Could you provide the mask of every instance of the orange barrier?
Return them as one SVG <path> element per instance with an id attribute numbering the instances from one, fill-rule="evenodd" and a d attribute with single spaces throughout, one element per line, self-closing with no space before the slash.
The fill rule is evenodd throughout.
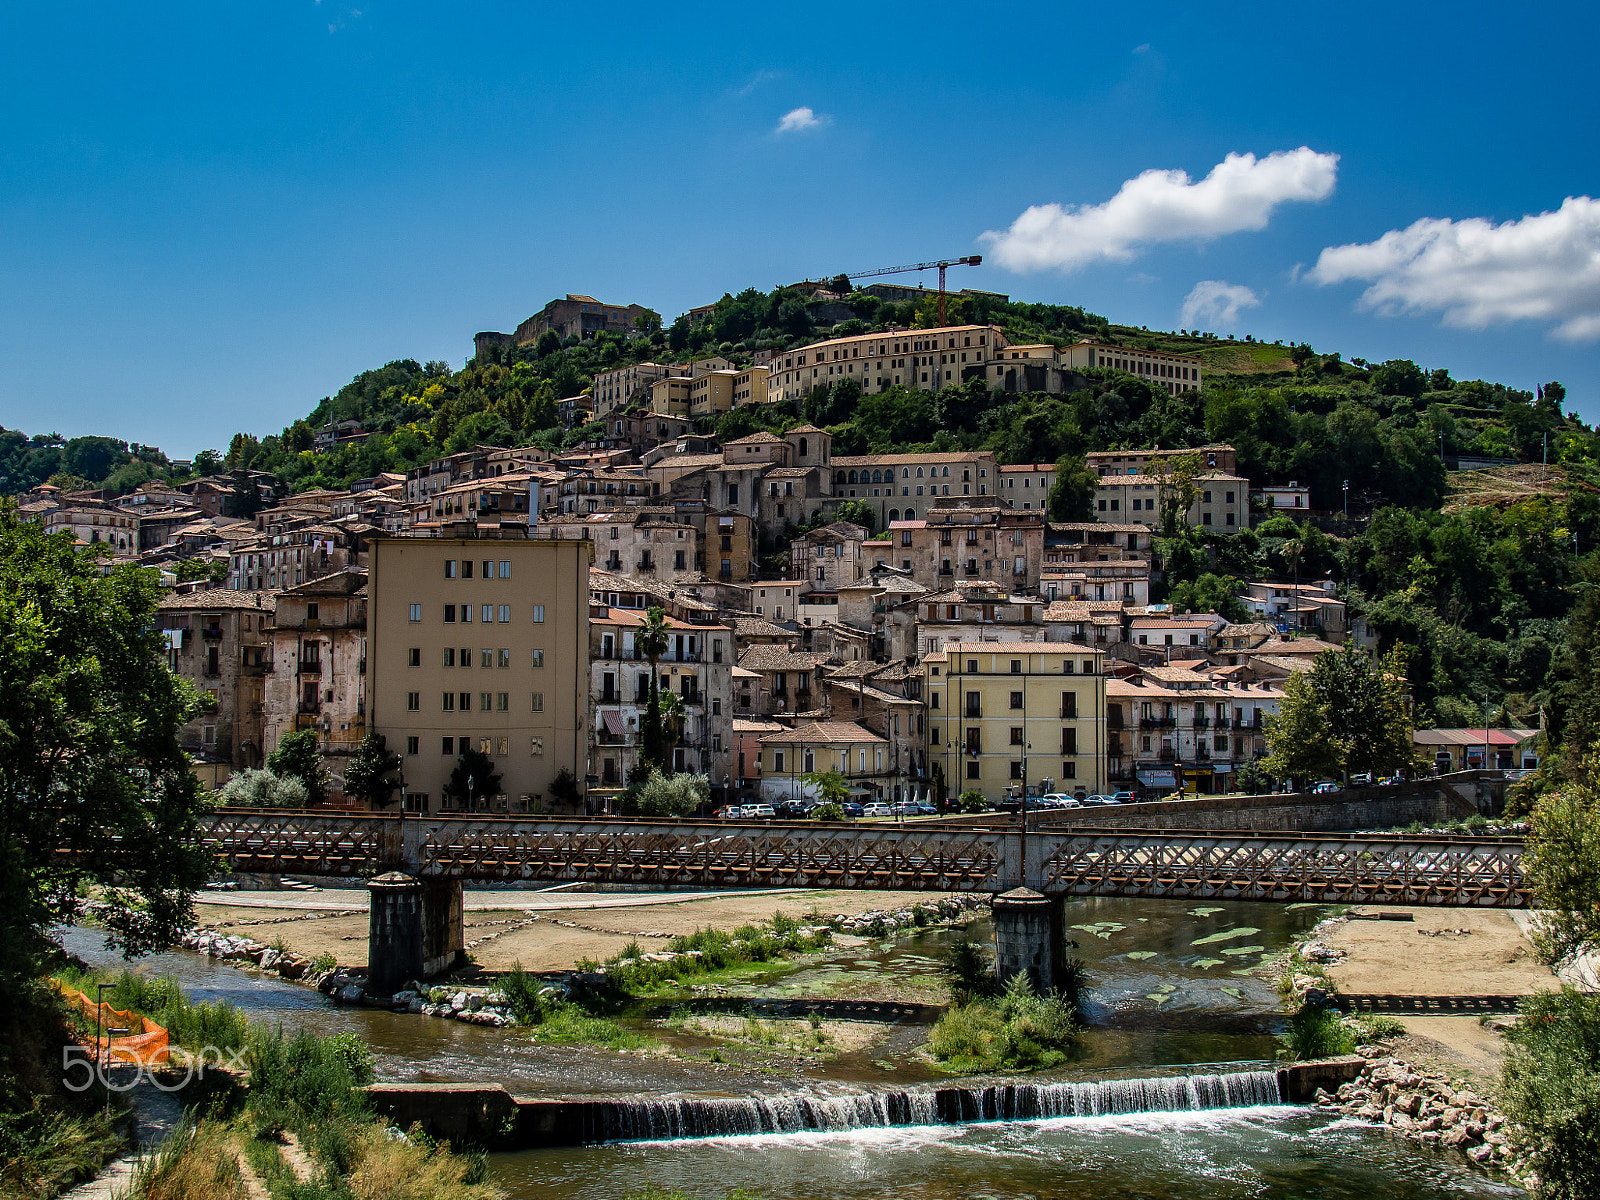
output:
<path id="1" fill-rule="evenodd" d="M 85 994 L 52 978 L 52 985 L 69 1003 L 77 1006 L 90 1021 L 98 1020 L 102 1033 L 96 1048 L 97 1053 L 107 1053 L 112 1064 L 164 1065 L 168 1062 L 169 1039 L 168 1031 L 154 1022 L 136 1013 L 114 1009 L 108 1004 L 97 1004 Z M 129 1029 L 129 1035 L 112 1037 L 104 1032 L 113 1028 Z"/>

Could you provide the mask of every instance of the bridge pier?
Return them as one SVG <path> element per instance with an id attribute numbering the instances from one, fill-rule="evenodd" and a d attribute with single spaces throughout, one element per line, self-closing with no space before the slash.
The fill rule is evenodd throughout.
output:
<path id="1" fill-rule="evenodd" d="M 1061 987 L 1064 962 L 1064 900 L 1058 897 L 1049 897 L 1026 887 L 1019 887 L 995 897 L 992 903 L 997 975 L 1003 985 L 1018 973 L 1027 975 L 1036 993 L 1041 995 Z"/>
<path id="2" fill-rule="evenodd" d="M 409 981 L 437 976 L 458 965 L 464 954 L 462 886 L 458 880 L 420 880 L 395 870 L 368 881 L 370 899 L 367 991 L 374 995 L 391 995 Z"/>

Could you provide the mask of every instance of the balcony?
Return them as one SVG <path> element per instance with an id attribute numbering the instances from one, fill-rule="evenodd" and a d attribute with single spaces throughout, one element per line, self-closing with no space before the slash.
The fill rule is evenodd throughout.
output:
<path id="1" fill-rule="evenodd" d="M 222 639 L 223 635 L 222 627 L 210 626 L 201 627 L 201 634 L 202 638 L 208 641 L 218 641 Z"/>
<path id="2" fill-rule="evenodd" d="M 968 706 L 963 714 L 966 719 L 981 719 L 982 716 L 981 707 L 975 706 Z"/>
<path id="3" fill-rule="evenodd" d="M 1198 729 L 1204 729 L 1209 727 L 1212 721 L 1207 717 L 1197 715 L 1193 720 L 1193 728 Z"/>
<path id="4" fill-rule="evenodd" d="M 949 576 L 953 577 L 954 571 L 948 566 L 942 566 L 938 573 L 941 576 Z"/>
<path id="5" fill-rule="evenodd" d="M 298 714 L 303 715 L 315 715 L 320 714 L 322 705 L 320 701 L 313 700 L 309 701 L 303 699 L 298 703 L 297 710 Z"/>
<path id="6" fill-rule="evenodd" d="M 968 578 L 975 578 L 980 576 L 980 571 L 976 566 L 970 565 L 963 568 L 963 575 Z"/>
<path id="7" fill-rule="evenodd" d="M 301 675 L 311 675 L 320 676 L 322 672 L 322 665 L 319 659 L 302 659 L 297 661 L 297 673 Z"/>
<path id="8" fill-rule="evenodd" d="M 256 663 L 242 663 L 242 673 L 247 676 L 263 676 L 274 672 L 274 665 L 270 658 Z"/>
<path id="9" fill-rule="evenodd" d="M 635 566 L 638 571 L 645 572 L 653 572 L 657 569 L 654 561 L 649 559 L 641 559 L 636 562 Z"/>
<path id="10" fill-rule="evenodd" d="M 1145 729 L 1158 728 L 1176 728 L 1176 719 L 1171 717 L 1140 716 L 1140 727 Z"/>
<path id="11" fill-rule="evenodd" d="M 1065 720 L 1074 720 L 1078 719 L 1078 710 L 1074 704 L 1069 706 L 1062 706 L 1060 712 L 1060 719 Z"/>

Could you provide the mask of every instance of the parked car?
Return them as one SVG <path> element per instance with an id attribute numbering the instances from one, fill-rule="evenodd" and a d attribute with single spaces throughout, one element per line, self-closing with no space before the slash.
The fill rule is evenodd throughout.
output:
<path id="1" fill-rule="evenodd" d="M 914 801 L 904 800 L 898 802 L 891 806 L 891 812 L 896 815 L 911 816 L 921 815 L 921 807 Z"/>
<path id="2" fill-rule="evenodd" d="M 1136 796 L 1133 791 L 1116 791 L 1112 797 L 1118 804 L 1127 803 L 1133 803 L 1137 802 Z"/>
<path id="3" fill-rule="evenodd" d="M 1092 794 L 1085 797 L 1081 802 L 1083 806 L 1088 807 L 1102 806 L 1117 803 L 1112 797 L 1102 794 Z"/>
<path id="4" fill-rule="evenodd" d="M 743 816 L 743 807 L 739 805 L 729 805 L 717 809 L 713 814 L 714 817 L 725 819 L 737 819 Z"/>
<path id="5" fill-rule="evenodd" d="M 776 815 L 774 808 L 770 805 L 763 803 L 744 806 L 744 814 L 745 818 L 762 819 L 773 819 Z"/>
<path id="6" fill-rule="evenodd" d="M 919 802 L 916 807 L 920 815 L 934 816 L 938 815 L 938 810 L 936 806 L 930 803 L 924 802 Z"/>
<path id="7" fill-rule="evenodd" d="M 864 816 L 864 809 L 859 803 L 852 801 L 847 801 L 840 805 L 846 817 L 851 818 L 858 818 Z"/>
<path id="8" fill-rule="evenodd" d="M 1038 798 L 1039 807 L 1045 809 L 1058 809 L 1066 807 L 1064 802 L 1068 798 L 1062 793 L 1047 793 Z"/>
<path id="9" fill-rule="evenodd" d="M 1312 790 L 1314 794 L 1336 793 L 1342 790 L 1341 785 L 1336 782 L 1330 781 L 1323 781 L 1317 783 Z"/>
<path id="10" fill-rule="evenodd" d="M 1353 787 L 1368 787 L 1373 785 L 1373 776 L 1369 773 L 1358 773 L 1350 776 L 1348 786 Z"/>
<path id="11" fill-rule="evenodd" d="M 799 799 L 792 799 L 778 803 L 775 807 L 776 814 L 781 817 L 790 818 L 805 818 L 812 806 L 808 801 Z"/>
<path id="12" fill-rule="evenodd" d="M 879 801 L 866 804 L 863 809 L 863 815 L 869 817 L 884 817 L 894 815 L 890 805 L 884 802 Z"/>

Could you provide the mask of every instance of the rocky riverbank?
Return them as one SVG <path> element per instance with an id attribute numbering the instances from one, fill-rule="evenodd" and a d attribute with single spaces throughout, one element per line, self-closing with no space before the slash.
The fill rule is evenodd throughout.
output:
<path id="1" fill-rule="evenodd" d="M 1333 1095 L 1319 1088 L 1314 1101 L 1317 1107 L 1385 1125 L 1421 1143 L 1459 1150 L 1477 1164 L 1503 1169 L 1517 1179 L 1522 1176 L 1521 1162 L 1505 1117 L 1489 1098 L 1472 1089 L 1463 1078 L 1452 1079 L 1439 1072 L 1421 1070 L 1375 1046 L 1360 1046 L 1356 1051 L 1368 1060 L 1355 1081 L 1341 1085 Z"/>

